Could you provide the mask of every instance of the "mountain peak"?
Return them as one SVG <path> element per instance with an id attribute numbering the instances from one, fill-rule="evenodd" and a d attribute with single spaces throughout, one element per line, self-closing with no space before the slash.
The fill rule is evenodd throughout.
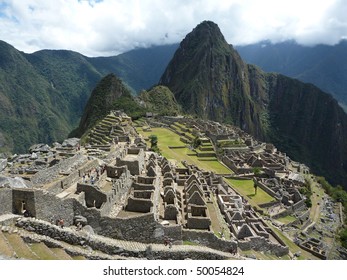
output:
<path id="1" fill-rule="evenodd" d="M 225 39 L 218 26 L 218 25 L 211 21 L 203 21 L 194 28 L 185 38 L 181 43 L 180 47 L 185 48 L 190 47 L 195 49 L 198 45 L 203 46 L 213 46 L 222 45 L 225 47 L 229 48 L 228 44 Z"/>
<path id="2" fill-rule="evenodd" d="M 208 30 L 214 32 L 220 32 L 219 26 L 215 23 L 211 21 L 205 20 L 196 26 L 193 30 L 193 32 L 199 30 L 203 30 L 207 31 Z"/>
<path id="3" fill-rule="evenodd" d="M 250 103 L 250 94 L 247 90 L 247 68 L 236 51 L 226 42 L 217 24 L 210 21 L 204 21 L 195 27 L 185 38 L 180 45 L 174 56 L 160 80 L 160 84 L 167 86 L 174 94 L 178 102 L 182 104 L 183 110 L 202 118 L 233 123 L 254 134 L 261 137 L 263 133 L 257 130 L 257 117 L 252 115 L 257 111 Z M 249 104 L 244 108 L 245 103 Z"/>

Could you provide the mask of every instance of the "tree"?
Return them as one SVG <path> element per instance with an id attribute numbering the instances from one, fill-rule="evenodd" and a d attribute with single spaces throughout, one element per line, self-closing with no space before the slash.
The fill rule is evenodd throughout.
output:
<path id="1" fill-rule="evenodd" d="M 157 147 L 158 141 L 158 137 L 155 135 L 150 135 L 149 137 L 151 145 L 151 150 L 159 154 L 160 154 L 160 150 L 158 146 Z"/>
<path id="2" fill-rule="evenodd" d="M 258 186 L 254 181 L 254 185 L 255 195 L 257 194 L 257 190 Z"/>
<path id="3" fill-rule="evenodd" d="M 157 147 L 158 139 L 159 138 L 155 135 L 150 135 L 149 137 L 151 145 L 151 148 L 153 148 Z"/>
<path id="4" fill-rule="evenodd" d="M 197 135 L 193 141 L 192 145 L 194 149 L 197 149 L 201 144 L 201 140 Z"/>
<path id="5" fill-rule="evenodd" d="M 254 175 L 257 176 L 261 174 L 261 169 L 258 167 L 254 167 L 252 171 L 253 171 Z"/>

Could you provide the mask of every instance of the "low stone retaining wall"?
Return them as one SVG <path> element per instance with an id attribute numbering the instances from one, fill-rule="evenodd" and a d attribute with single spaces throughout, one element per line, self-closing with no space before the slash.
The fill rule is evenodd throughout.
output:
<path id="1" fill-rule="evenodd" d="M 226 252 L 231 252 L 237 249 L 237 242 L 235 241 L 219 239 L 214 233 L 205 231 L 193 230 L 183 229 L 182 232 L 182 239 L 186 241 L 190 241 L 199 244 L 218 250 L 220 250 Z"/>
<path id="2" fill-rule="evenodd" d="M 268 252 L 277 256 L 283 256 L 289 253 L 289 249 L 288 247 L 277 244 L 270 242 L 265 238 L 260 236 L 255 237 L 247 238 L 244 240 L 239 240 L 238 242 L 238 246 L 239 246 L 241 250 L 249 250 L 254 249 L 252 250 Z"/>
<path id="3" fill-rule="evenodd" d="M 91 248 L 112 256 L 119 255 L 126 257 L 144 258 L 151 259 L 175 259 L 179 260 L 184 259 L 225 259 L 231 257 L 231 255 L 215 251 L 211 249 L 192 246 L 180 246 L 171 249 L 162 245 L 149 244 L 137 243 L 139 242 L 125 243 L 122 247 L 122 241 L 107 238 L 82 231 L 78 231 L 78 232 L 71 228 L 61 228 L 44 221 L 31 218 L 23 218 L 17 221 L 16 226 L 37 234 L 42 236 L 43 238 L 48 237 L 56 240 L 60 240 L 72 245 L 85 245 L 91 247 Z"/>

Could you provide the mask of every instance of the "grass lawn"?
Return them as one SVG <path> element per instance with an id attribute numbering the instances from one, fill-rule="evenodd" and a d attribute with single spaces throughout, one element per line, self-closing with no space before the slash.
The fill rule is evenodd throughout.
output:
<path id="1" fill-rule="evenodd" d="M 310 210 L 310 219 L 315 222 L 317 222 L 320 218 L 320 210 L 324 195 L 324 191 L 323 189 L 318 187 L 316 182 L 311 185 L 312 193 L 311 200 L 312 202 L 312 206 Z"/>
<path id="2" fill-rule="evenodd" d="M 157 135 L 158 139 L 158 146 L 163 156 L 170 160 L 175 160 L 180 163 L 183 160 L 187 161 L 189 164 L 193 164 L 204 170 L 209 170 L 214 172 L 218 174 L 230 174 L 233 172 L 218 161 L 215 157 L 209 158 L 211 160 L 200 160 L 192 151 L 187 148 L 180 148 L 170 149 L 169 146 L 174 147 L 178 147 L 187 145 L 180 141 L 180 136 L 172 131 L 168 129 L 164 128 L 152 128 L 151 131 L 144 131 L 140 128 L 137 128 L 138 133 L 146 137 L 150 135 Z"/>
<path id="3" fill-rule="evenodd" d="M 256 257 L 257 259 L 262 260 L 290 260 L 290 259 L 289 255 L 285 255 L 281 257 L 276 257 L 278 256 L 267 253 L 262 252 L 253 250 L 249 250 L 245 251 L 240 250 L 240 254 L 243 256 L 248 256 L 248 257 L 252 255 Z"/>
<path id="4" fill-rule="evenodd" d="M 257 190 L 257 194 L 255 194 L 254 184 L 252 180 L 245 180 L 229 179 L 225 179 L 225 180 L 228 184 L 234 188 L 245 198 L 249 201 L 252 206 L 258 206 L 261 204 L 267 203 L 276 200 L 260 188 L 258 186 Z"/>
<path id="5" fill-rule="evenodd" d="M 211 220 L 211 225 L 212 229 L 216 236 L 221 237 L 219 233 L 222 232 L 224 233 L 224 236 L 226 240 L 230 240 L 230 231 L 227 224 L 224 219 L 220 211 L 215 197 L 213 196 L 211 197 L 212 203 L 207 203 L 207 208 L 208 206 L 209 213 Z"/>
<path id="6" fill-rule="evenodd" d="M 7 242 L 5 237 L 2 232 L 1 230 L 0 232 L 0 254 L 3 255 L 10 257 L 13 257 L 13 254 L 14 252 L 12 248 Z"/>
<path id="7" fill-rule="evenodd" d="M 290 215 L 283 217 L 277 219 L 277 221 L 278 221 L 284 224 L 288 224 L 295 221 L 296 219 L 296 218 Z"/>
<path id="8" fill-rule="evenodd" d="M 285 243 L 289 248 L 289 249 L 293 254 L 299 251 L 302 253 L 298 259 L 301 260 L 308 260 L 310 259 L 317 260 L 319 259 L 308 252 L 304 250 L 298 246 L 286 236 L 279 230 L 266 221 L 265 221 L 267 225 L 273 229 L 277 234 Z"/>
<path id="9" fill-rule="evenodd" d="M 16 255 L 19 257 L 17 258 L 28 259 L 39 259 L 39 257 L 32 252 L 28 246 L 19 235 L 16 234 L 4 233 L 4 235 L 7 239 L 10 245 L 16 253 Z"/>
<path id="10" fill-rule="evenodd" d="M 43 243 L 32 243 L 34 244 L 29 244 L 29 246 L 31 249 L 40 259 L 45 260 L 56 260 L 59 258 Z"/>

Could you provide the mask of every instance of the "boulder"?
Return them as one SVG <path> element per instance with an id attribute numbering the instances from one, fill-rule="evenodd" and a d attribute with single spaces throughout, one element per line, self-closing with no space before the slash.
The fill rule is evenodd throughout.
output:
<path id="1" fill-rule="evenodd" d="M 80 143 L 80 139 L 78 138 L 69 138 L 63 141 L 65 142 L 62 143 L 62 147 L 75 147 Z"/>
<path id="2" fill-rule="evenodd" d="M 90 225 L 87 225 L 83 227 L 82 231 L 89 234 L 94 234 L 94 230 L 93 229 Z"/>
<path id="3" fill-rule="evenodd" d="M 62 146 L 60 143 L 56 142 L 55 142 L 52 144 L 54 148 L 61 148 Z"/>
<path id="4" fill-rule="evenodd" d="M 0 176 L 0 187 L 4 187 L 19 188 L 28 188 L 28 186 L 24 179 L 23 179 L 19 177 L 13 177 L 15 178 L 10 177 Z"/>
<path id="5" fill-rule="evenodd" d="M 30 159 L 34 160 L 38 159 L 38 156 L 36 152 L 32 152 Z"/>
<path id="6" fill-rule="evenodd" d="M 74 223 L 76 226 L 79 222 L 82 226 L 86 226 L 88 223 L 87 218 L 83 216 L 79 215 L 78 215 L 74 217 Z"/>
<path id="7" fill-rule="evenodd" d="M 30 153 L 36 153 L 41 152 L 46 153 L 50 151 L 50 147 L 46 144 L 41 143 L 39 144 L 35 144 L 30 147 L 29 150 Z"/>

